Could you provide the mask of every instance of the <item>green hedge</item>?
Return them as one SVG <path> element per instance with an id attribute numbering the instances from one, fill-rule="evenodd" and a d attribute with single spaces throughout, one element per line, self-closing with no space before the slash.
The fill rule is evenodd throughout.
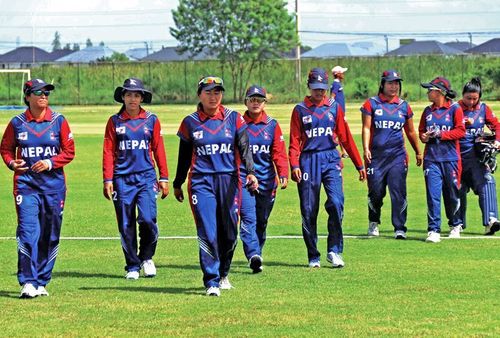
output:
<path id="1" fill-rule="evenodd" d="M 249 82 L 264 85 L 272 97 L 272 102 L 281 103 L 295 102 L 307 93 L 305 80 L 309 69 L 320 66 L 328 70 L 338 64 L 349 68 L 344 83 L 345 92 L 348 100 L 364 98 L 376 94 L 381 72 L 387 69 L 397 69 L 404 79 L 403 86 L 403 96 L 412 101 L 426 100 L 425 92 L 419 84 L 439 76 L 447 77 L 456 91 L 460 93 L 464 83 L 474 76 L 481 76 L 484 84 L 484 98 L 492 100 L 500 99 L 500 57 L 459 55 L 461 56 L 437 56 L 340 58 L 332 59 L 301 59 L 301 83 L 296 82 L 296 60 L 266 60 L 258 64 Z M 142 79 L 154 94 L 153 103 L 193 103 L 197 102 L 196 91 L 197 82 L 202 75 L 214 74 L 222 76 L 225 80 L 226 100 L 233 98 L 233 90 L 228 65 L 224 65 L 217 61 L 187 61 L 185 62 L 153 63 L 131 62 L 123 63 L 71 64 L 67 65 L 45 64 L 32 68 L 32 77 L 38 77 L 55 84 L 57 91 L 54 96 L 53 104 L 113 104 L 113 93 L 116 86 L 121 85 L 125 78 L 134 76 Z M 22 74 L 4 73 L 0 75 L 0 104 L 19 104 Z"/>

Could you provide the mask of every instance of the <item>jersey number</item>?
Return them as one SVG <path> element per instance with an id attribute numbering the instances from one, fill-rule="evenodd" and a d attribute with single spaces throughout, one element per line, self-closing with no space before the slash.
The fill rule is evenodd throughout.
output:
<path id="1" fill-rule="evenodd" d="M 19 205 L 22 203 L 23 197 L 22 195 L 16 195 L 15 200 L 16 198 L 16 204 Z"/>
<path id="2" fill-rule="evenodd" d="M 370 175 L 374 174 L 374 168 L 367 168 L 367 175 Z"/>
<path id="3" fill-rule="evenodd" d="M 191 197 L 192 201 L 192 204 L 195 205 L 198 203 L 197 197 L 196 195 L 192 195 Z"/>

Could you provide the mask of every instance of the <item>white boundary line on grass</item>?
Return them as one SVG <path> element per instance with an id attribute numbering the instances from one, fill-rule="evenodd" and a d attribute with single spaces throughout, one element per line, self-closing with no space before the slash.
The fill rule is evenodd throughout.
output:
<path id="1" fill-rule="evenodd" d="M 89 240 L 93 241 L 102 240 L 120 240 L 120 237 L 61 237 L 60 240 Z M 441 237 L 442 240 L 449 239 L 457 239 L 461 240 L 480 239 L 485 240 L 489 239 L 492 240 L 496 239 L 500 239 L 500 236 L 463 236 L 459 238 L 455 238 Z M 163 240 L 167 240 L 184 239 L 193 240 L 197 239 L 197 236 L 159 236 L 158 238 Z M 303 239 L 303 237 L 299 235 L 285 235 L 281 236 L 280 235 L 276 236 L 267 236 L 266 239 Z M 375 237 L 364 235 L 355 236 L 353 235 L 345 235 L 344 238 L 351 239 L 375 239 L 378 237 Z M 17 237 L 0 237 L 0 240 L 15 240 Z M 382 236 L 378 238 L 392 238 L 392 236 Z M 328 237 L 323 235 L 324 236 L 318 236 L 318 238 L 325 239 Z M 410 239 L 416 237 L 409 237 Z"/>

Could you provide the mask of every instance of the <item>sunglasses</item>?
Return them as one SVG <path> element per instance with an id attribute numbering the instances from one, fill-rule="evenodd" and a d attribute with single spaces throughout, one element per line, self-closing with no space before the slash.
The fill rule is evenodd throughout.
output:
<path id="1" fill-rule="evenodd" d="M 36 91 L 31 91 L 31 94 L 34 94 L 36 96 L 41 96 L 42 94 L 46 96 L 49 96 L 50 95 L 50 91 L 46 90 L 34 90 Z"/>
<path id="2" fill-rule="evenodd" d="M 206 77 L 204 78 L 203 78 L 199 81 L 198 86 L 203 85 L 215 84 L 223 86 L 223 82 L 222 78 L 218 77 Z"/>
<path id="3" fill-rule="evenodd" d="M 258 103 L 260 104 L 266 102 L 266 98 L 262 97 L 257 97 L 253 96 L 255 97 L 248 97 L 246 98 L 248 102 L 253 103 Z"/>

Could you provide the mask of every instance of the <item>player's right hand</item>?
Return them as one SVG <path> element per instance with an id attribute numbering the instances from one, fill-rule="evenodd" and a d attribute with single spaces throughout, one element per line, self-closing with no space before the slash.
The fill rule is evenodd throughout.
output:
<path id="1" fill-rule="evenodd" d="M 103 190 L 103 194 L 106 199 L 110 200 L 112 199 L 113 189 L 113 183 L 111 182 L 104 182 Z"/>
<path id="2" fill-rule="evenodd" d="M 371 151 L 369 150 L 365 150 L 364 153 L 364 158 L 365 162 L 369 164 L 370 162 L 371 164 L 372 154 L 371 156 Z"/>
<path id="3" fill-rule="evenodd" d="M 25 172 L 30 168 L 26 166 L 26 162 L 22 159 L 16 159 L 11 162 L 10 167 L 13 171 L 20 173 L 23 173 Z"/>
<path id="4" fill-rule="evenodd" d="M 174 195 L 177 201 L 182 202 L 183 202 L 184 198 L 183 192 L 182 188 L 174 188 Z"/>
<path id="5" fill-rule="evenodd" d="M 292 170 L 292 180 L 298 183 L 300 183 L 302 178 L 301 168 L 297 168 Z"/>

